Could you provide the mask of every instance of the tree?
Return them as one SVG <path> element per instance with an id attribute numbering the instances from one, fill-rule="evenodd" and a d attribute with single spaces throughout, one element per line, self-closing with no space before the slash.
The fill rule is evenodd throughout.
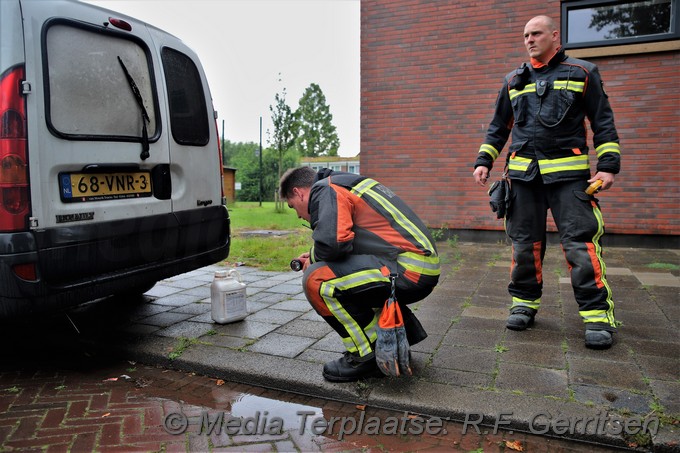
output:
<path id="1" fill-rule="evenodd" d="M 299 161 L 299 156 L 296 150 L 290 149 L 283 153 L 281 164 L 279 161 L 279 157 L 276 150 L 272 148 L 266 148 L 263 152 L 263 168 L 264 176 L 263 181 L 264 199 L 267 201 L 279 201 L 277 196 L 280 177 L 277 177 L 277 169 L 281 168 L 285 169 L 297 166 Z M 284 210 L 282 208 L 280 212 Z"/>
<path id="2" fill-rule="evenodd" d="M 319 85 L 312 83 L 305 91 L 299 102 L 299 106 L 295 114 L 299 123 L 300 130 L 297 142 L 297 146 L 302 156 L 315 157 L 323 155 L 336 156 L 340 143 L 335 127 L 332 123 L 333 117 L 327 104 L 326 99 Z"/>
<path id="3" fill-rule="evenodd" d="M 245 142 L 247 143 L 239 142 L 232 142 L 226 139 L 223 139 L 224 144 L 222 149 L 224 150 L 223 159 L 224 164 L 231 167 L 238 168 L 237 164 L 242 163 L 242 160 L 247 156 L 252 156 L 258 148 L 257 144 L 253 142 Z"/>
<path id="4" fill-rule="evenodd" d="M 259 145 L 253 142 L 241 143 L 235 143 L 225 140 L 225 148 L 224 161 L 226 165 L 237 169 L 237 179 L 241 184 L 241 188 L 238 192 L 238 201 L 258 201 L 260 194 L 260 174 L 259 159 L 257 153 Z M 264 148 L 263 153 L 263 201 L 273 201 L 279 178 L 276 177 L 276 170 L 278 166 L 278 157 L 276 151 L 271 148 Z M 291 149 L 283 154 L 283 168 L 291 168 L 296 166 L 298 161 L 297 150 Z"/>
<path id="5" fill-rule="evenodd" d="M 278 152 L 278 175 L 276 187 L 278 187 L 278 181 L 281 178 L 283 170 L 283 157 L 286 152 L 293 147 L 297 139 L 298 133 L 298 123 L 295 115 L 286 103 L 286 90 L 284 86 L 281 94 L 276 93 L 274 106 L 270 105 L 270 111 L 272 115 L 272 121 L 274 128 L 272 136 L 270 136 L 270 145 Z M 276 195 L 276 210 L 282 213 L 283 209 L 282 203 Z"/>
<path id="6" fill-rule="evenodd" d="M 238 192 L 238 199 L 242 201 L 258 201 L 260 192 L 259 183 L 259 161 L 256 154 L 259 147 L 257 143 L 252 142 L 244 143 L 235 143 L 225 140 L 224 143 L 224 164 L 237 169 L 237 178 L 241 183 L 241 188 Z"/>
<path id="7" fill-rule="evenodd" d="M 615 5 L 596 8 L 591 18 L 590 28 L 594 27 L 598 31 L 608 29 L 605 39 L 613 39 L 665 33 L 670 32 L 671 14 L 670 4 L 650 2 L 650 4 Z"/>

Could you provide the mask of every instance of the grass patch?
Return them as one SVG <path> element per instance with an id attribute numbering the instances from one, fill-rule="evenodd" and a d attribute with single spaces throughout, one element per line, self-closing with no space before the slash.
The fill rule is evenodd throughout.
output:
<path id="1" fill-rule="evenodd" d="M 276 211 L 274 202 L 263 202 L 261 207 L 258 202 L 237 202 L 228 206 L 232 232 L 237 232 L 249 230 L 269 229 L 272 230 L 295 230 L 303 228 L 303 224 L 307 222 L 298 218 L 294 210 L 286 207 L 282 213 Z"/>
<path id="2" fill-rule="evenodd" d="M 274 202 L 263 202 L 261 207 L 258 202 L 239 202 L 228 207 L 230 215 L 232 234 L 229 257 L 221 263 L 228 266 L 234 266 L 238 263 L 268 271 L 283 271 L 290 270 L 289 264 L 292 259 L 309 250 L 312 244 L 310 229 L 303 226 L 306 222 L 298 218 L 294 210 L 286 208 L 283 214 L 276 211 Z M 254 230 L 280 230 L 292 231 L 287 236 L 246 236 L 242 233 Z"/>
<path id="3" fill-rule="evenodd" d="M 445 225 L 438 229 L 429 229 L 430 232 L 432 237 L 435 242 L 438 242 L 442 240 L 446 237 L 447 230 L 447 226 Z"/>
<path id="4" fill-rule="evenodd" d="M 495 352 L 499 353 L 503 353 L 509 351 L 509 348 L 506 347 L 500 344 L 496 344 L 494 348 Z"/>
<path id="5" fill-rule="evenodd" d="M 192 339 L 185 337 L 180 337 L 175 347 L 168 355 L 169 360 L 174 360 L 180 357 L 184 351 L 192 345 L 197 343 L 197 339 Z"/>
<path id="6" fill-rule="evenodd" d="M 247 237 L 236 234 L 232 238 L 229 257 L 222 263 L 229 266 L 234 266 L 238 263 L 248 266 L 256 267 L 266 271 L 283 271 L 290 270 L 290 261 L 310 249 L 312 244 L 310 231 L 306 231 L 292 233 L 288 235 L 279 237 L 265 237 L 259 236 Z"/>
<path id="7" fill-rule="evenodd" d="M 653 269 L 670 270 L 679 270 L 680 266 L 670 263 L 660 263 L 656 262 L 654 263 L 648 264 L 646 267 Z"/>

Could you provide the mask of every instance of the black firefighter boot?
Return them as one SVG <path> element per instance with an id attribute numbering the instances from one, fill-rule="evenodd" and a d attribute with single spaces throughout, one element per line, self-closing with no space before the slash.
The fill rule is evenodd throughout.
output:
<path id="1" fill-rule="evenodd" d="M 348 351 L 339 359 L 326 363 L 323 368 L 323 375 L 326 380 L 333 382 L 347 382 L 356 381 L 363 378 L 376 377 L 380 377 L 385 376 L 378 367 L 375 359 L 375 355 L 373 352 L 363 357 L 357 355 Z"/>

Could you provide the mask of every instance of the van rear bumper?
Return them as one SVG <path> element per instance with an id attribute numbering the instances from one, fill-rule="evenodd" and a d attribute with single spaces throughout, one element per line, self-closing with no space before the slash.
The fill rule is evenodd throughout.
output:
<path id="1" fill-rule="evenodd" d="M 228 256 L 230 245 L 230 223 L 227 209 L 222 205 L 177 213 L 86 225 L 76 225 L 22 233 L 0 234 L 0 319 L 34 313 L 40 314 L 66 308 L 91 300 L 149 284 L 220 261 Z M 13 265 L 35 263 L 37 268 L 37 281 L 27 281 L 18 277 L 12 270 Z"/>

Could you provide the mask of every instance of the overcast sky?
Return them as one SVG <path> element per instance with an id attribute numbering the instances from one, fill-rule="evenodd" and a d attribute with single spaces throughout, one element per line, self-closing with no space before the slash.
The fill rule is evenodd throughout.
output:
<path id="1" fill-rule="evenodd" d="M 135 17 L 170 32 L 181 39 L 197 52 L 205 69 L 213 98 L 213 104 L 219 115 L 218 126 L 221 135 L 223 119 L 225 139 L 235 142 L 259 142 L 259 117 L 263 121 L 262 146 L 268 146 L 267 130 L 272 131 L 270 105 L 274 105 L 274 95 L 285 87 L 287 104 L 295 110 L 304 91 L 312 82 L 318 84 L 326 97 L 340 140 L 339 155 L 354 156 L 360 152 L 360 69 L 359 52 L 360 30 L 360 0 L 85 0 L 92 3 Z"/>

